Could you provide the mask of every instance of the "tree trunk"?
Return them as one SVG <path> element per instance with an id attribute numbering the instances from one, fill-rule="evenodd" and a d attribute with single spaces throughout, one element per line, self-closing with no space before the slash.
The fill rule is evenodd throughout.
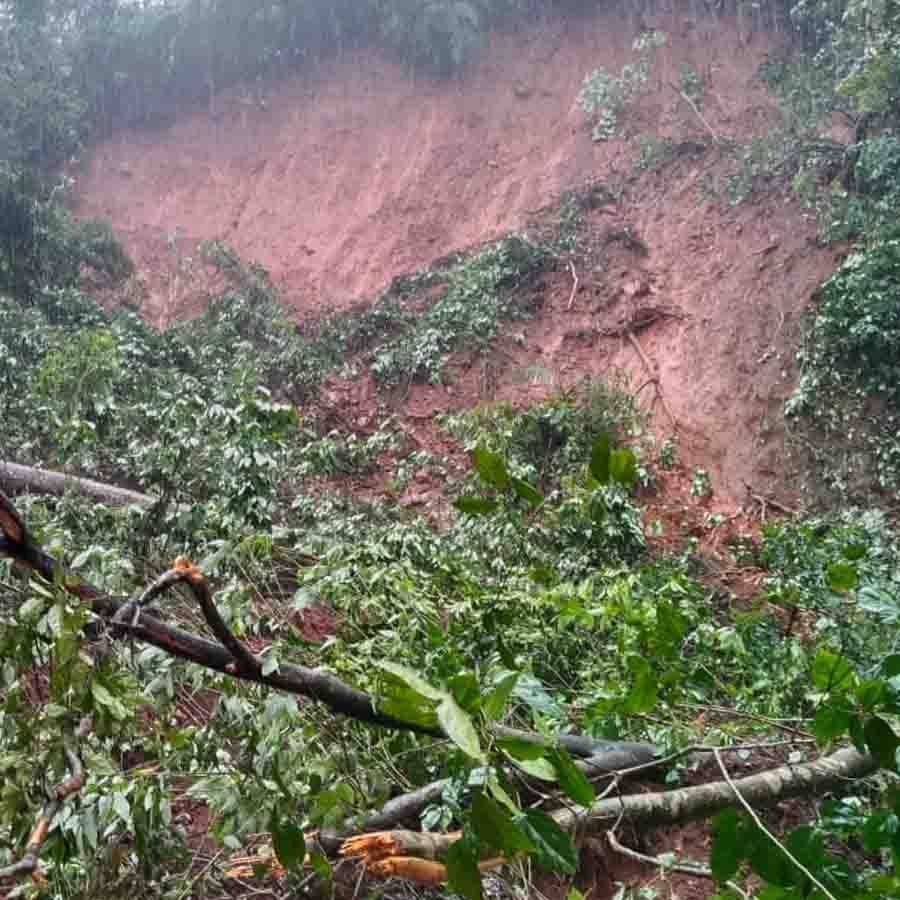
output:
<path id="1" fill-rule="evenodd" d="M 0 487 L 12 493 L 27 491 L 61 496 L 70 491 L 86 496 L 110 506 L 121 506 L 134 505 L 148 507 L 157 502 L 155 497 L 107 484 L 58 472 L 36 468 L 0 461 Z"/>

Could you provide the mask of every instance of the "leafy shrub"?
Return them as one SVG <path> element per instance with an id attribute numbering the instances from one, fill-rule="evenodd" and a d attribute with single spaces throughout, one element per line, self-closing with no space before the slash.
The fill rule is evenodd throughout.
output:
<path id="1" fill-rule="evenodd" d="M 586 77 L 578 97 L 578 102 L 592 126 L 592 136 L 595 141 L 608 140 L 617 133 L 620 117 L 626 106 L 644 90 L 651 68 L 653 51 L 664 45 L 666 39 L 662 32 L 652 31 L 643 34 L 634 41 L 633 49 L 638 55 L 638 62 L 624 65 L 619 76 L 613 76 L 602 68 L 596 69 Z"/>
<path id="2" fill-rule="evenodd" d="M 501 321 L 526 314 L 529 310 L 521 295 L 521 289 L 546 262 L 546 250 L 523 236 L 511 236 L 496 242 L 446 272 L 446 287 L 442 295 L 399 337 L 376 349 L 371 368 L 377 380 L 385 385 L 402 386 L 420 378 L 435 382 L 440 379 L 443 362 L 450 353 L 461 348 L 483 350 L 495 335 Z"/>
<path id="3" fill-rule="evenodd" d="M 900 484 L 900 443 L 897 439 L 900 408 L 900 288 L 900 238 L 893 237 L 851 255 L 821 289 L 816 309 L 809 323 L 801 356 L 801 374 L 798 386 L 786 404 L 786 414 L 797 418 L 799 429 L 826 441 L 828 445 L 812 444 L 830 486 L 852 496 L 864 496 L 872 486 L 891 492 Z"/>
<path id="4" fill-rule="evenodd" d="M 609 381 L 585 379 L 575 391 L 518 410 L 505 403 L 482 406 L 446 419 L 445 424 L 453 435 L 462 440 L 467 450 L 483 446 L 503 456 L 516 476 L 543 484 L 557 484 L 563 474 L 582 464 L 589 456 L 594 441 L 600 434 L 611 434 L 620 439 L 630 435 L 640 424 L 639 414 L 621 376 L 613 376 Z"/>
<path id="5" fill-rule="evenodd" d="M 132 265 L 107 225 L 97 222 L 78 223 L 55 199 L 54 192 L 48 190 L 42 179 L 29 170 L 15 167 L 0 160 L 0 289 L 24 298 L 37 291 L 78 285 L 84 266 L 113 281 L 119 281 L 131 274 Z"/>

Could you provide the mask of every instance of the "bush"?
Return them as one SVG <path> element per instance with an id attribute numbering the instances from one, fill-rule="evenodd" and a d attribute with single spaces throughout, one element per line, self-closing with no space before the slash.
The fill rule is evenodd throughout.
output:
<path id="1" fill-rule="evenodd" d="M 900 234 L 851 255 L 821 289 L 816 310 L 809 323 L 801 356 L 801 375 L 797 388 L 786 404 L 786 413 L 798 419 L 798 426 L 820 436 L 818 455 L 828 482 L 839 491 L 863 497 L 870 487 L 890 491 L 900 486 L 900 439 L 898 433 L 900 410 Z"/>

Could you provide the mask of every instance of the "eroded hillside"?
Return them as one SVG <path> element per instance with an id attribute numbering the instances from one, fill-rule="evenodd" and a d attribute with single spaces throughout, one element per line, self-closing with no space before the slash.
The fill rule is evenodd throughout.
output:
<path id="1" fill-rule="evenodd" d="M 576 99 L 585 74 L 599 64 L 613 72 L 634 59 L 635 23 L 619 17 L 601 16 L 495 35 L 471 71 L 450 83 L 413 78 L 401 67 L 369 54 L 333 62 L 287 83 L 228 95 L 164 130 L 122 134 L 95 149 L 78 178 L 77 214 L 108 217 L 137 262 L 142 309 L 160 327 L 199 309 L 209 277 L 196 252 L 199 240 L 221 239 L 271 272 L 285 299 L 301 318 L 320 317 L 372 295 L 400 274 L 526 225 L 568 189 L 600 182 L 613 186 L 617 201 L 588 215 L 588 251 L 562 260 L 539 312 L 498 359 L 494 396 L 516 400 L 619 367 L 631 374 L 635 389 L 657 375 L 669 412 L 656 404 L 667 428 L 674 418 L 691 461 L 710 469 L 721 496 L 741 501 L 748 483 L 762 490 L 782 479 L 781 403 L 793 377 L 791 364 L 800 314 L 812 290 L 834 266 L 834 253 L 814 246 L 815 230 L 796 205 L 771 197 L 761 204 L 731 208 L 722 197 L 710 199 L 709 187 L 734 167 L 715 147 L 723 139 L 745 140 L 770 128 L 776 113 L 756 70 L 774 46 L 770 35 L 741 39 L 735 26 L 676 17 L 649 22 L 668 36 L 655 61 L 647 93 L 623 116 L 621 134 L 606 142 L 593 142 Z M 404 403 L 412 422 L 478 401 L 477 372 L 463 360 L 454 386 L 419 388 Z M 694 153 L 689 143 L 658 171 L 634 175 L 641 135 L 680 140 L 700 137 L 707 149 Z M 640 334 L 645 360 L 619 326 L 647 306 L 671 311 Z M 707 101 L 700 113 L 678 91 L 678 76 L 685 65 L 707 79 Z M 363 383 L 343 392 L 362 417 L 375 396 Z M 630 252 L 608 237 L 619 228 L 634 234 L 641 252 Z M 545 373 L 537 379 L 521 376 L 537 367 Z"/>

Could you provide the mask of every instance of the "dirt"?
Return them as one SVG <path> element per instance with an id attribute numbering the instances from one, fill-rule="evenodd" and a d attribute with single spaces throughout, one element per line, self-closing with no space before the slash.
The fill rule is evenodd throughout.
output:
<path id="1" fill-rule="evenodd" d="M 710 136 L 747 140 L 775 123 L 775 111 L 755 73 L 773 43 L 760 35 L 742 41 L 732 23 L 699 26 L 683 16 L 644 22 L 669 34 L 649 91 L 624 119 L 622 138 L 593 143 L 575 101 L 584 75 L 599 64 L 616 73 L 632 56 L 635 25 L 619 16 L 602 16 L 493 35 L 476 65 L 460 80 L 444 83 L 418 78 L 373 53 L 351 55 L 253 95 L 237 89 L 161 131 L 126 132 L 95 148 L 77 173 L 76 215 L 108 217 L 138 265 L 138 277 L 129 289 L 159 328 L 200 310 L 215 279 L 196 253 L 200 240 L 221 239 L 269 270 L 299 320 L 358 305 L 400 274 L 529 224 L 566 189 L 604 180 L 624 188 L 617 202 L 587 212 L 581 248 L 533 288 L 541 300 L 534 318 L 506 326 L 489 358 L 460 355 L 450 362 L 446 385 L 418 385 L 388 402 L 366 373 L 354 381 L 329 378 L 321 402 L 357 431 L 370 431 L 388 410 L 410 449 L 426 449 L 458 472 L 468 464 L 464 452 L 436 422 L 437 415 L 500 399 L 521 405 L 576 386 L 585 377 L 622 372 L 648 412 L 658 435 L 676 437 L 678 462 L 647 500 L 647 522 L 659 522 L 658 544 L 696 536 L 722 582 L 740 598 L 755 593 L 761 573 L 737 566 L 722 547 L 735 534 L 754 534 L 766 503 L 792 504 L 781 409 L 796 378 L 795 356 L 803 313 L 816 286 L 833 270 L 839 257 L 815 243 L 816 226 L 784 192 L 738 206 L 705 198 L 705 186 L 734 170 L 734 164 L 709 145 Z M 613 896 L 618 882 L 651 884 L 660 897 L 701 898 L 713 893 L 711 882 L 655 872 L 600 845 L 587 855 L 582 887 L 596 898 Z M 402 488 L 393 483 L 397 456 L 386 455 L 375 474 L 351 485 L 358 496 L 392 495 L 403 506 L 439 521 L 448 512 L 440 477 L 424 469 Z M 683 153 L 660 169 L 631 179 L 641 133 L 706 142 L 707 150 Z M 708 829 L 690 825 L 643 839 L 642 851 L 708 858 Z M 672 89 L 686 63 L 710 81 L 701 117 Z M 331 611 L 313 607 L 294 623 L 307 641 L 322 640 L 333 625 Z M 694 498 L 689 488 L 695 466 L 708 469 L 715 493 L 708 499 Z"/>
<path id="2" fill-rule="evenodd" d="M 575 100 L 585 74 L 600 64 L 615 72 L 635 57 L 630 47 L 638 31 L 626 18 L 606 15 L 494 35 L 465 78 L 443 82 L 411 77 L 407 70 L 376 55 L 363 53 L 323 64 L 317 69 L 250 95 L 238 88 L 162 131 L 124 132 L 95 148 L 76 175 L 76 214 L 110 219 L 147 280 L 146 313 L 162 325 L 191 306 L 191 298 L 171 289 L 170 281 L 185 256 L 194 257 L 198 240 L 225 239 L 244 257 L 262 263 L 278 281 L 288 302 L 300 311 L 336 309 L 377 291 L 398 273 L 414 270 L 453 250 L 481 242 L 522 225 L 530 213 L 564 189 L 635 155 L 627 140 L 592 143 Z M 669 134 L 693 115 L 670 88 L 684 63 L 711 75 L 715 102 L 707 116 L 712 126 L 730 132 L 745 108 L 765 108 L 769 102 L 754 73 L 768 46 L 763 42 L 738 50 L 736 33 L 726 30 L 710 43 L 708 29 L 690 26 L 683 18 L 660 18 L 648 24 L 665 29 L 670 41 L 660 52 L 654 87 L 626 122 L 626 137 L 643 129 Z"/>
<path id="3" fill-rule="evenodd" d="M 635 26 L 620 16 L 601 15 L 494 35 L 476 65 L 458 81 L 412 79 L 406 70 L 373 54 L 356 54 L 265 89 L 258 103 L 238 89 L 162 131 L 126 132 L 95 148 L 77 179 L 76 214 L 109 217 L 138 265 L 137 291 L 147 316 L 161 327 L 201 308 L 212 279 L 196 253 L 199 240 L 224 239 L 243 256 L 268 268 L 299 317 L 317 316 L 358 303 L 387 285 L 394 276 L 525 225 L 565 189 L 632 170 L 640 134 L 747 139 L 773 120 L 772 104 L 755 72 L 773 44 L 761 35 L 742 41 L 733 27 L 697 26 L 683 16 L 643 22 L 668 34 L 651 79 L 651 89 L 624 118 L 622 138 L 592 142 L 576 99 L 584 75 L 598 64 L 616 72 L 633 57 Z M 801 314 L 815 285 L 834 267 L 834 254 L 814 246 L 815 228 L 795 205 L 776 198 L 759 205 L 703 204 L 700 191 L 717 167 L 709 152 L 642 177 L 616 209 L 593 212 L 592 230 L 631 228 L 647 248 L 643 256 L 617 241 L 578 275 L 577 292 L 566 268 L 548 281 L 542 313 L 502 345 L 490 395 L 521 402 L 616 368 L 626 371 L 646 402 L 656 396 L 657 424 L 669 430 L 675 418 L 684 457 L 709 470 L 723 504 L 743 503 L 747 484 L 762 492 L 785 483 L 780 407 L 794 379 L 792 360 Z M 483 399 L 484 387 L 475 372 L 449 388 L 415 390 L 401 412 L 410 429 L 440 410 L 461 408 Z M 637 336 L 652 373 L 630 340 L 602 338 L 603 330 L 643 302 L 672 307 L 680 317 L 662 320 Z M 684 63 L 710 79 L 701 120 L 673 88 Z M 349 406 L 363 419 L 375 392 L 357 387 Z"/>

